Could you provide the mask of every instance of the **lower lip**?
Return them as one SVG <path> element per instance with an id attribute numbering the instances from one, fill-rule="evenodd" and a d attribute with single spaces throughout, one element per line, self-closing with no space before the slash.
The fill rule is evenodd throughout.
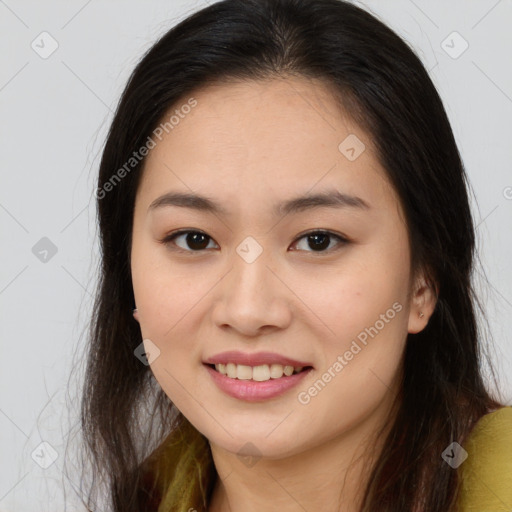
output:
<path id="1" fill-rule="evenodd" d="M 251 380 L 243 380 L 231 378 L 224 375 L 209 366 L 205 364 L 206 369 L 210 374 L 213 380 L 220 390 L 232 397 L 251 402 L 261 401 L 279 396 L 294 387 L 313 369 L 309 368 L 298 373 L 276 379 L 272 379 L 260 382 Z"/>

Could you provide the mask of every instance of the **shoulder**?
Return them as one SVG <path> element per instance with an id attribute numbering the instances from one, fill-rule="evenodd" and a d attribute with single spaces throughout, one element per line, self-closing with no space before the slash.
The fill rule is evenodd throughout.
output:
<path id="1" fill-rule="evenodd" d="M 467 453 L 467 458 L 458 469 L 461 479 L 460 512 L 467 512 L 491 512 L 512 511 L 512 407 L 507 406 L 485 415 L 479 420 L 464 443 L 463 448 Z"/>

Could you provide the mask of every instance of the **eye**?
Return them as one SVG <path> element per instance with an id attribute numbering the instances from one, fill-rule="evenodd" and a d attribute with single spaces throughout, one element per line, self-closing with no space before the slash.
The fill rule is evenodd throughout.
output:
<path id="1" fill-rule="evenodd" d="M 208 243 L 206 242 L 213 239 L 201 231 L 193 230 L 181 230 L 176 232 L 172 233 L 164 238 L 161 242 L 166 245 L 170 244 L 172 242 L 173 245 L 177 245 L 178 251 L 191 252 L 199 252 L 207 248 Z M 192 250 L 187 249 L 187 247 L 182 247 L 175 243 L 174 241 L 182 237 L 185 237 L 185 244 L 189 244 L 189 246 Z"/>
<path id="2" fill-rule="evenodd" d="M 346 237 L 336 234 L 329 231 L 318 230 L 316 231 L 311 231 L 303 235 L 297 239 L 299 241 L 305 239 L 308 246 L 314 250 L 305 252 L 325 252 L 323 253 L 331 252 L 337 249 L 332 247 L 327 250 L 323 250 L 330 246 L 330 239 L 334 238 L 334 239 L 338 240 L 338 246 L 342 246 L 350 242 Z"/>
<path id="3" fill-rule="evenodd" d="M 200 252 L 208 248 L 208 241 L 213 241 L 213 239 L 203 232 L 195 230 L 179 230 L 167 236 L 160 242 L 166 245 L 172 244 L 178 248 L 176 250 L 183 252 Z M 330 247 L 331 243 L 331 239 L 336 239 L 339 246 L 347 245 L 350 241 L 346 237 L 324 230 L 316 230 L 304 234 L 295 241 L 294 246 L 299 241 L 306 239 L 307 246 L 313 250 L 305 252 L 315 252 L 326 253 L 337 249 Z M 174 242 L 182 237 L 184 237 L 185 248 Z"/>

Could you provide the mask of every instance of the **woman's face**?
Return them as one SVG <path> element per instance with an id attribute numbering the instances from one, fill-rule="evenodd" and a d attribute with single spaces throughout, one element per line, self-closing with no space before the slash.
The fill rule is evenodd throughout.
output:
<path id="1" fill-rule="evenodd" d="M 209 86 L 173 108 L 180 115 L 154 138 L 156 145 L 148 154 L 135 205 L 131 265 L 137 314 L 152 370 L 163 390 L 189 421 L 215 445 L 231 452 L 277 458 L 298 453 L 345 434 L 388 406 L 396 391 L 396 382 L 407 333 L 423 329 L 432 310 L 421 302 L 421 292 L 411 294 L 410 255 L 406 227 L 398 198 L 377 159 L 370 137 L 342 113 L 324 84 L 296 78 Z M 238 351 L 243 355 L 267 352 L 267 359 L 239 361 L 255 364 L 229 367 L 231 378 L 213 370 L 204 362 L 225 351 Z M 284 368 L 274 365 L 286 357 L 313 368 L 295 375 L 277 378 Z M 198 195 L 211 202 L 175 200 L 169 194 Z M 178 230 L 192 231 L 171 239 L 170 235 Z M 220 357 L 226 363 L 236 363 L 234 356 Z M 292 201 L 309 195 L 311 200 Z"/>

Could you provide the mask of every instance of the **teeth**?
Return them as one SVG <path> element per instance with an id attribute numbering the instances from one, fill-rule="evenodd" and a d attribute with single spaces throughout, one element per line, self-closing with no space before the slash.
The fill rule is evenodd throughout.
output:
<path id="1" fill-rule="evenodd" d="M 283 375 L 290 376 L 294 373 L 298 373 L 302 371 L 303 367 L 284 366 L 279 364 L 263 365 L 253 367 L 245 365 L 237 365 L 233 363 L 229 363 L 227 364 L 215 364 L 215 369 L 224 375 L 226 375 L 231 378 L 235 378 L 243 380 L 266 381 L 283 377 Z"/>

